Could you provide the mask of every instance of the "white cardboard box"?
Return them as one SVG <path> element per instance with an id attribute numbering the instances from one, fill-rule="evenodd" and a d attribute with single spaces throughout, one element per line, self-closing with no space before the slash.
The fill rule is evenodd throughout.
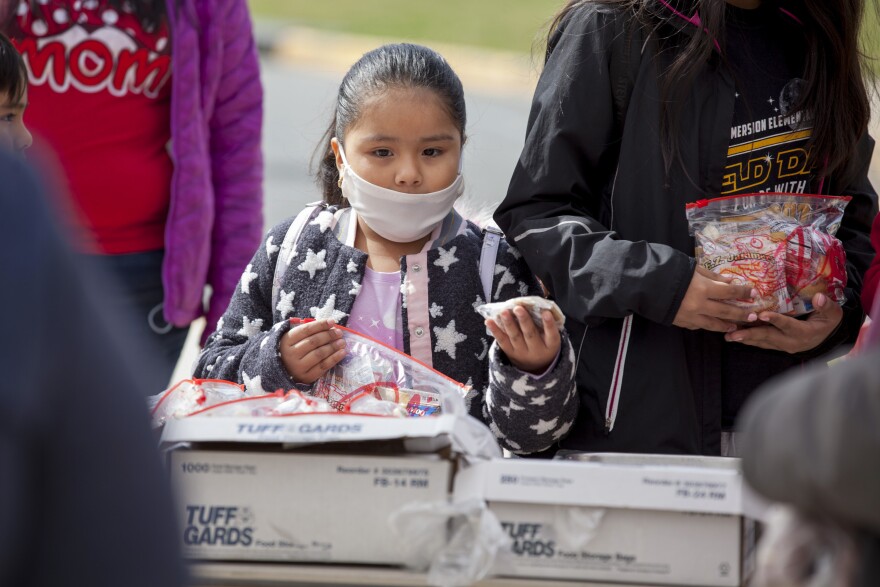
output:
<path id="1" fill-rule="evenodd" d="M 755 522 L 742 514 L 751 508 L 736 459 L 693 457 L 661 457 L 642 455 L 590 455 L 594 462 L 497 459 L 475 465 L 457 473 L 454 499 L 485 498 L 513 542 L 512 551 L 498 558 L 495 574 L 511 576 L 678 585 L 738 587 L 749 574 Z"/>
<path id="2" fill-rule="evenodd" d="M 453 464 L 450 460 L 425 455 L 384 457 L 349 455 L 197 450 L 175 450 L 170 455 L 171 476 L 178 489 L 179 516 L 183 527 L 183 547 L 187 557 L 210 560 L 256 560 L 383 564 L 403 564 L 408 563 L 388 522 L 392 513 L 411 502 L 444 501 L 449 494 Z"/>
<path id="3" fill-rule="evenodd" d="M 191 418 L 167 422 L 161 440 L 169 453 L 170 474 L 177 489 L 185 555 L 206 560 L 256 560 L 383 564 L 407 564 L 400 538 L 394 535 L 388 521 L 393 513 L 412 503 L 446 502 L 451 491 L 452 476 L 457 458 L 466 451 L 471 456 L 486 457 L 501 454 L 488 431 L 474 428 L 466 419 L 447 415 L 417 419 L 376 418 L 367 416 L 307 415 L 285 418 Z"/>

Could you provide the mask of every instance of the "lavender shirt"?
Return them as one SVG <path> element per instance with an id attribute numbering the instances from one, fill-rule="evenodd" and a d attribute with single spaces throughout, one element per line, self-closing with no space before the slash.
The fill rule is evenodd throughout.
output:
<path id="1" fill-rule="evenodd" d="M 351 309 L 348 327 L 362 333 L 387 345 L 403 351 L 404 347 L 403 338 L 401 309 L 400 272 L 377 272 L 366 266 L 360 290 Z"/>

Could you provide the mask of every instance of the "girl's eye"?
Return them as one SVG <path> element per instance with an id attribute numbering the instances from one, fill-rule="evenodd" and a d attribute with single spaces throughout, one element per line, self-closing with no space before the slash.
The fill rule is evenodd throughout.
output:
<path id="1" fill-rule="evenodd" d="M 423 151 L 423 155 L 427 156 L 428 157 L 435 157 L 439 156 L 442 152 L 442 150 L 437 148 L 428 148 Z"/>
<path id="2" fill-rule="evenodd" d="M 13 122 L 15 118 L 15 114 L 9 113 L 11 114 L 8 114 L 0 115 L 0 121 L 7 122 Z"/>
<path id="3" fill-rule="evenodd" d="M 379 149 L 375 149 L 373 152 L 374 155 L 381 158 L 390 157 L 392 154 L 390 150 L 391 149 L 381 148 Z"/>

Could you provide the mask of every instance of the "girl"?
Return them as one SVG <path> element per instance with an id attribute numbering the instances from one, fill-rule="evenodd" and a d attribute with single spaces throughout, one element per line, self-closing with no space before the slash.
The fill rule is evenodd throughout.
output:
<path id="1" fill-rule="evenodd" d="M 461 149 L 465 139 L 465 102 L 461 83 L 446 61 L 434 51 L 415 44 L 386 45 L 366 54 L 348 71 L 339 89 L 335 113 L 322 146 L 326 150 L 319 175 L 325 201 L 312 212 L 297 241 L 295 255 L 283 242 L 293 219 L 274 227 L 246 270 L 228 308 L 199 358 L 195 375 L 242 382 L 254 391 L 311 385 L 347 354 L 337 322 L 406 352 L 435 369 L 472 386 L 468 400 L 472 414 L 488 421 L 503 447 L 516 452 L 533 452 L 550 446 L 564 432 L 576 414 L 572 349 L 565 335 L 561 337 L 548 311 L 539 329 L 521 306 L 503 314 L 500 324 L 482 319 L 474 308 L 485 302 L 478 267 L 484 236 L 475 225 L 461 218 L 452 207 L 462 192 Z M 501 240 L 490 274 L 492 302 L 541 291 L 516 250 Z M 293 324 L 291 318 L 310 318 L 315 322 Z M 490 349 L 486 324 L 496 338 Z"/>
<path id="2" fill-rule="evenodd" d="M 16 153 L 21 153 L 31 145 L 32 137 L 24 123 L 24 112 L 27 106 L 27 73 L 22 59 L 8 38 L 0 32 L 0 147 Z"/>
<path id="3" fill-rule="evenodd" d="M 109 299 L 127 312 L 136 312 L 141 333 L 163 353 L 164 368 L 143 374 L 152 390 L 166 387 L 192 321 L 205 314 L 212 325 L 222 313 L 262 231 L 262 160 L 261 153 L 262 95 L 255 47 L 246 0 L 0 0 L 0 29 L 10 34 L 23 56 L 30 76 L 31 107 L 27 113 L 39 147 L 51 150 L 59 162 L 76 214 L 69 215 L 78 235 L 83 235 L 78 247 L 89 259 L 118 278 L 122 293 Z M 210 301 L 205 305 L 205 285 L 211 286 Z"/>
<path id="4" fill-rule="evenodd" d="M 753 389 L 769 377 L 853 340 L 863 317 L 858 294 L 872 251 L 868 235 L 877 197 L 866 176 L 873 143 L 866 133 L 869 111 L 858 44 L 863 1 L 797 0 L 571 0 L 552 24 L 544 70 L 535 93 L 524 150 L 496 219 L 572 321 L 571 337 L 583 348 L 577 377 L 582 409 L 562 448 L 582 450 L 719 454 L 723 432 L 732 428 L 738 410 Z M 689 236 L 684 205 L 704 198 L 762 191 L 852 195 L 838 234 L 848 256 L 848 302 L 842 309 L 819 294 L 812 300 L 817 309 L 806 321 L 767 312 L 755 315 L 721 301 L 756 296 L 749 286 L 738 286 L 695 266 L 693 239 Z M 735 328 L 734 322 L 752 323 L 752 328 Z"/>

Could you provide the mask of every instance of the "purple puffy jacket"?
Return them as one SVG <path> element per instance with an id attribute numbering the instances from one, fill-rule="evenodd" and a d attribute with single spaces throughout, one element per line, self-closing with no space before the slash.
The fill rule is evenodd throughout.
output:
<path id="1" fill-rule="evenodd" d="M 226 308 L 243 270 L 259 244 L 263 228 L 262 211 L 262 185 L 263 165 L 261 149 L 262 97 L 258 57 L 246 0 L 167 0 L 172 39 L 171 154 L 174 164 L 169 213 L 165 230 L 165 253 L 163 279 L 165 293 L 164 314 L 169 322 L 182 326 L 203 315 L 207 316 L 206 332 L 210 333 Z M 207 309 L 202 302 L 206 283 L 213 291 Z"/>

